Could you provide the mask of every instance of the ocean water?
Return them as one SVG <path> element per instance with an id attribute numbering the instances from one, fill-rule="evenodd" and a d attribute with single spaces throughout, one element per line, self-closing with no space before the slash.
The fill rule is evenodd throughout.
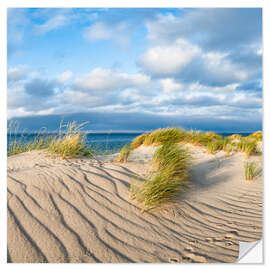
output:
<path id="1" fill-rule="evenodd" d="M 85 137 L 85 143 L 90 146 L 94 148 L 98 152 L 115 153 L 120 151 L 122 147 L 131 142 L 134 138 L 138 136 L 143 133 L 88 133 Z M 39 134 L 35 133 L 20 133 L 16 134 L 12 134 L 7 137 L 8 141 L 8 145 L 15 140 L 24 144 L 26 144 L 34 140 L 34 138 Z M 235 133 L 217 133 L 223 136 L 229 136 Z M 243 136 L 247 136 L 252 133 L 237 133 Z M 52 136 L 55 134 L 51 134 Z"/>

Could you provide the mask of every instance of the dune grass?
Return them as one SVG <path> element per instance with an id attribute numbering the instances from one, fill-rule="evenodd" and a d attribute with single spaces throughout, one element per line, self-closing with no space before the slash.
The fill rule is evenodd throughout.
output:
<path id="1" fill-rule="evenodd" d="M 242 138 L 240 142 L 237 145 L 237 151 L 241 152 L 245 152 L 247 157 L 251 155 L 251 154 L 255 154 L 257 150 L 257 144 L 255 140 L 250 139 L 246 138 Z"/>
<path id="2" fill-rule="evenodd" d="M 132 142 L 130 146 L 130 149 L 133 150 L 137 148 L 143 144 L 145 139 L 148 135 L 147 133 L 145 134 L 143 134 L 136 137 Z"/>
<path id="3" fill-rule="evenodd" d="M 70 122 L 65 125 L 61 122 L 57 135 L 53 135 L 43 132 L 47 129 L 43 128 L 31 141 L 27 142 L 23 135 L 18 140 L 16 137 L 18 126 L 16 122 L 11 122 L 9 126 L 9 133 L 13 135 L 12 142 L 8 146 L 8 156 L 30 151 L 43 149 L 53 155 L 58 155 L 64 159 L 73 158 L 81 156 L 85 156 L 87 157 L 92 156 L 94 151 L 86 145 L 84 141 L 85 137 L 80 130 L 86 123 L 79 125 L 74 122 Z"/>
<path id="4" fill-rule="evenodd" d="M 147 178 L 144 182 L 136 186 L 133 182 L 130 189 L 131 197 L 137 200 L 141 205 L 142 211 L 146 211 L 162 205 L 166 203 L 174 201 L 177 192 L 185 190 L 188 186 L 188 181 L 189 173 L 191 162 L 191 157 L 188 151 L 181 146 L 173 143 L 166 143 L 159 149 L 155 153 L 152 162 L 154 173 Z"/>
<path id="5" fill-rule="evenodd" d="M 253 139 L 257 142 L 261 142 L 263 138 L 263 135 L 261 131 L 256 131 L 258 132 L 255 132 L 248 136 L 248 138 Z"/>
<path id="6" fill-rule="evenodd" d="M 167 143 L 189 143 L 195 146 L 205 147 L 209 154 L 213 154 L 217 152 L 222 150 L 226 152 L 227 156 L 236 151 L 241 152 L 246 152 L 247 157 L 257 152 L 257 142 L 262 139 L 262 132 L 256 132 L 252 134 L 247 137 L 243 137 L 238 134 L 234 134 L 228 137 L 223 137 L 213 132 L 202 133 L 195 131 L 186 131 L 179 128 L 165 128 L 153 131 L 150 133 L 143 134 L 135 138 L 131 143 L 130 150 L 134 150 L 141 145 L 148 146 L 152 145 L 156 146 L 161 145 Z"/>
<path id="7" fill-rule="evenodd" d="M 65 159 L 73 158 L 81 156 L 89 157 L 93 156 L 93 149 L 90 149 L 85 143 L 85 135 L 81 133 L 81 129 L 86 123 L 81 124 L 79 125 L 74 121 L 75 122 L 70 122 L 66 125 L 64 126 L 66 130 L 62 131 L 62 125 L 60 125 L 60 128 L 57 136 L 54 137 L 51 141 L 47 149 L 49 153 L 53 155 L 57 155 Z"/>
<path id="8" fill-rule="evenodd" d="M 149 145 L 160 145 L 166 143 L 176 143 L 180 141 L 182 136 L 183 131 L 181 129 L 177 128 L 165 128 L 163 129 L 158 129 L 152 132 L 146 136 L 144 137 L 143 144 L 144 145 L 148 146 Z"/>
<path id="9" fill-rule="evenodd" d="M 21 133 L 19 133 L 19 125 L 17 121 L 11 121 L 7 129 L 10 142 L 7 147 L 7 152 L 8 156 L 19 154 L 24 152 L 28 152 L 33 150 L 37 150 L 46 149 L 49 145 L 53 138 L 52 136 L 44 132 L 47 130 L 44 128 L 40 130 L 37 134 L 31 141 L 27 141 L 27 138 L 22 133 L 26 131 L 25 130 Z"/>
<path id="10" fill-rule="evenodd" d="M 126 144 L 121 150 L 119 154 L 119 158 L 118 161 L 121 162 L 126 162 L 128 161 L 128 157 L 130 153 L 131 149 L 130 144 Z"/>
<path id="11" fill-rule="evenodd" d="M 245 176 L 245 180 L 252 180 L 257 176 L 260 174 L 260 169 L 259 169 L 257 164 L 254 162 L 245 161 L 244 164 Z"/>

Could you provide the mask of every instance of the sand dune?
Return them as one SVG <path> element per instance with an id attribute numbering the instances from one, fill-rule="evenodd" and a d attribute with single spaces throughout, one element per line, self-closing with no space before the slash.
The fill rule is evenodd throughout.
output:
<path id="1" fill-rule="evenodd" d="M 144 176 L 149 168 L 148 161 L 154 148 L 141 148 L 131 155 L 131 162 L 123 164 L 113 163 L 108 158 L 101 161 L 87 159 L 65 160 L 48 157 L 43 151 L 35 151 L 14 156 L 8 158 L 8 262 L 173 262 L 236 262 L 238 255 L 239 245 L 238 241 L 256 241 L 262 237 L 262 178 L 251 181 L 245 181 L 243 167 L 244 155 L 238 153 L 229 158 L 220 152 L 214 156 L 208 155 L 201 149 L 190 146 L 195 157 L 190 190 L 181 195 L 177 202 L 152 213 L 142 213 L 136 203 L 129 198 L 130 181 L 138 175 Z M 143 158 L 138 160 L 141 151 L 145 154 Z M 262 157 L 252 157 L 258 161 Z"/>

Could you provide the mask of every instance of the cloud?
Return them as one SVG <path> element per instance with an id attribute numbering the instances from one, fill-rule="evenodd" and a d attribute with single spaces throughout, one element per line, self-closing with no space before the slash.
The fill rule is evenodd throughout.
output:
<path id="1" fill-rule="evenodd" d="M 238 49 L 239 47 L 246 46 L 246 44 L 261 43 L 262 29 L 262 8 L 204 8 L 200 9 L 193 9 L 185 10 L 179 17 L 170 13 L 164 15 L 160 14 L 155 20 L 147 20 L 146 25 L 148 32 L 148 38 L 153 41 L 160 43 L 161 42 L 170 43 L 180 38 L 191 40 L 195 43 L 200 45 L 205 50 L 223 50 L 227 51 L 231 49 Z"/>
<path id="2" fill-rule="evenodd" d="M 142 55 L 139 65 L 149 74 L 152 76 L 165 77 L 169 76 L 176 80 L 184 82 L 197 82 L 201 84 L 215 86 L 213 85 L 220 86 L 241 82 L 245 80 L 250 76 L 251 72 L 241 65 L 231 61 L 228 53 L 214 52 L 203 52 L 199 47 L 184 40 L 177 40 L 175 44 L 169 45 L 156 46 L 149 49 L 146 53 Z"/>
<path id="3" fill-rule="evenodd" d="M 54 95 L 55 91 L 55 89 L 57 85 L 55 81 L 44 78 L 35 78 L 25 84 L 25 91 L 28 95 L 40 98 L 46 98 Z"/>
<path id="4" fill-rule="evenodd" d="M 173 114 L 163 114 L 140 112 L 121 113 L 119 112 L 92 112 L 68 114 L 53 114 L 44 116 L 17 117 L 13 120 L 17 120 L 20 125 L 28 130 L 40 130 L 40 128 L 45 126 L 50 130 L 57 130 L 60 122 L 64 117 L 64 122 L 75 121 L 82 123 L 88 121 L 89 123 L 84 129 L 91 130 L 106 131 L 113 130 L 150 130 L 170 126 L 180 126 L 187 129 L 196 129 L 206 131 L 213 130 L 219 132 L 247 132 L 261 129 L 262 127 L 261 114 L 253 114 L 248 118 L 243 119 L 237 115 L 237 111 L 235 111 L 236 117 L 233 119 L 220 116 L 215 116 L 206 118 L 205 116 L 195 115 L 184 115 L 175 113 Z"/>
<path id="5" fill-rule="evenodd" d="M 28 67 L 25 65 L 20 65 L 18 66 L 9 68 L 7 72 L 7 76 L 8 82 L 14 82 L 19 81 L 25 79 L 27 75 Z"/>
<path id="6" fill-rule="evenodd" d="M 74 74 L 70 71 L 65 71 L 67 72 L 64 72 L 60 74 L 56 77 L 56 80 L 61 83 L 62 83 L 70 79 L 73 75 Z"/>
<path id="7" fill-rule="evenodd" d="M 129 35 L 128 31 L 130 27 L 129 26 L 126 22 L 120 22 L 116 24 L 112 24 L 110 25 L 103 22 L 97 22 L 88 27 L 84 28 L 83 32 L 83 36 L 87 41 L 92 42 L 100 40 L 112 40 L 117 44 L 123 47 L 127 47 L 130 41 L 129 39 Z"/>
<path id="8" fill-rule="evenodd" d="M 162 87 L 164 92 L 169 94 L 170 93 L 177 91 L 182 91 L 180 90 L 184 87 L 180 84 L 175 82 L 174 79 L 170 78 L 165 78 L 167 79 L 162 79 L 161 81 Z"/>
<path id="9" fill-rule="evenodd" d="M 178 39 L 175 43 L 171 45 L 161 46 L 156 46 L 151 48 L 141 57 L 140 61 L 140 65 L 148 72 L 154 75 L 172 75 L 179 74 L 186 65 L 191 62 L 193 58 L 201 52 L 199 48 L 182 39 Z"/>
<path id="10" fill-rule="evenodd" d="M 44 34 L 53 30 L 55 30 L 61 28 L 65 26 L 69 23 L 69 19 L 67 16 L 60 14 L 59 15 L 55 15 L 55 16 L 50 18 L 42 24 L 36 25 L 35 25 L 34 29 L 35 33 L 42 34 Z"/>
<path id="11" fill-rule="evenodd" d="M 88 91 L 96 91 L 94 90 L 100 91 L 104 90 L 109 91 L 113 91 L 130 87 L 136 87 L 145 85 L 149 83 L 150 79 L 149 77 L 143 74 L 137 73 L 138 74 L 119 73 L 115 72 L 110 69 L 106 69 L 96 68 L 85 75 L 81 76 L 76 79 L 74 84 L 74 88 L 81 90 Z"/>

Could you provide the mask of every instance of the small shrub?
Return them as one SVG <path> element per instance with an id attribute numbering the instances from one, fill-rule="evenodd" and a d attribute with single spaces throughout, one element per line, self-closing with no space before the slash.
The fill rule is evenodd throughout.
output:
<path id="1" fill-rule="evenodd" d="M 260 171 L 257 164 L 255 162 L 251 162 L 245 161 L 247 162 L 244 162 L 245 175 L 245 179 L 248 180 L 252 180 L 261 173 L 260 172 Z"/>
<path id="2" fill-rule="evenodd" d="M 121 150 L 119 154 L 119 158 L 118 161 L 121 162 L 127 162 L 128 158 L 128 157 L 130 153 L 131 147 L 130 149 L 130 144 L 128 144 L 124 146 Z"/>
<path id="3" fill-rule="evenodd" d="M 131 185 L 131 197 L 135 199 L 142 204 L 142 211 L 148 210 L 174 200 L 177 191 L 185 190 L 187 187 L 190 165 L 191 156 L 187 150 L 175 144 L 164 144 L 161 148 L 157 150 L 153 158 L 153 168 L 157 171 L 147 179 L 139 186 Z"/>

